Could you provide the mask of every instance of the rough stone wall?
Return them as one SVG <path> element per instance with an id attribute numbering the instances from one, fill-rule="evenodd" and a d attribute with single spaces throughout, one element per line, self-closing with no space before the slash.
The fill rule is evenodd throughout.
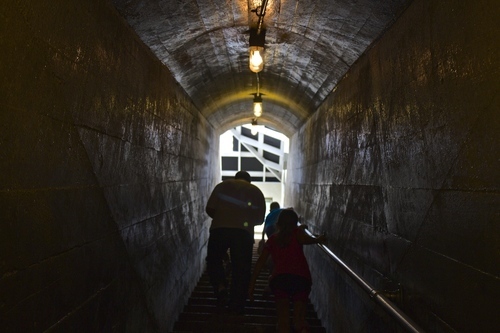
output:
<path id="1" fill-rule="evenodd" d="M 2 332 L 166 332 L 172 327 L 204 266 L 204 248 L 208 235 L 208 222 L 203 207 L 218 175 L 217 139 L 212 128 L 194 107 L 168 71 L 136 37 L 106 0 L 71 1 L 3 1 L 0 18 L 0 191 L 0 324 Z"/>
<path id="2" fill-rule="evenodd" d="M 401 283 L 403 292 L 397 304 L 428 332 L 493 332 L 499 328 L 500 271 L 499 166 L 500 135 L 499 96 L 499 48 L 498 3 L 494 1 L 445 1 L 417 0 L 353 67 L 321 107 L 299 132 L 292 138 L 286 204 L 295 206 L 314 232 L 326 231 L 329 236 L 328 246 L 377 289 L 395 290 Z M 330 332 L 382 332 L 403 331 L 387 316 L 380 316 L 372 301 L 340 271 L 332 267 L 321 252 L 308 248 L 310 263 L 314 271 L 315 287 L 312 297 Z"/>

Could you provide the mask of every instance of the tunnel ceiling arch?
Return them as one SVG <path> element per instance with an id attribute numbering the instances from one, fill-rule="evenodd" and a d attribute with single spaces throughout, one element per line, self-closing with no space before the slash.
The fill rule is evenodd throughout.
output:
<path id="1" fill-rule="evenodd" d="M 257 25 L 258 17 L 252 10 L 257 8 L 261 1 L 245 0 L 111 0 L 116 8 L 140 38 L 169 69 L 200 111 L 216 129 L 221 131 L 248 122 L 252 119 L 252 94 L 257 93 L 257 84 L 264 101 L 264 113 L 259 121 L 288 135 L 292 135 L 319 106 L 362 53 L 391 25 L 412 0 L 269 0 L 263 23 L 266 33 L 265 66 L 258 76 L 248 69 L 249 28 Z"/>

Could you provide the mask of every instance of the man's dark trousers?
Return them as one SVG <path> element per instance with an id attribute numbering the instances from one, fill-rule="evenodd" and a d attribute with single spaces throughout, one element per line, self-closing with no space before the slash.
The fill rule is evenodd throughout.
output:
<path id="1" fill-rule="evenodd" d="M 229 305 L 230 309 L 236 312 L 243 313 L 245 305 L 251 274 L 252 256 L 254 239 L 250 233 L 242 229 L 232 228 L 215 228 L 210 231 L 207 253 L 207 269 L 212 285 L 217 295 L 218 289 L 220 284 L 227 286 L 226 276 L 223 264 L 223 261 L 229 249 L 231 264 L 231 279 Z"/>

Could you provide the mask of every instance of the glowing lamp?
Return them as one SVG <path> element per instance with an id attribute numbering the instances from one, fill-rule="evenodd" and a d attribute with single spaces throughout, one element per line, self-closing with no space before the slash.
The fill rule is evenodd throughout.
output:
<path id="1" fill-rule="evenodd" d="M 251 128 L 251 134 L 255 136 L 258 132 L 258 128 L 257 119 L 253 119 L 251 125 L 252 125 Z"/>
<path id="2" fill-rule="evenodd" d="M 264 51 L 265 39 L 266 29 L 259 30 L 255 29 L 250 29 L 249 50 L 249 67 L 251 71 L 257 73 L 263 70 L 264 64 Z"/>
<path id="3" fill-rule="evenodd" d="M 256 94 L 253 100 L 253 110 L 255 117 L 259 117 L 261 116 L 263 111 L 263 107 L 262 102 L 263 104 L 262 98 L 261 96 Z"/>
<path id="4" fill-rule="evenodd" d="M 264 64 L 263 56 L 264 48 L 260 46 L 250 46 L 249 50 L 250 54 L 249 59 L 249 67 L 252 72 L 257 73 L 263 70 Z"/>

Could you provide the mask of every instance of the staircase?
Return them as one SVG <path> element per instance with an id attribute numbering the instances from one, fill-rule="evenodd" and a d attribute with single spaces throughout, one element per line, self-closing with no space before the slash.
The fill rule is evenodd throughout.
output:
<path id="1" fill-rule="evenodd" d="M 213 333 L 217 332 L 240 333 L 270 333 L 276 331 L 276 313 L 273 295 L 264 294 L 264 290 L 267 285 L 269 270 L 263 269 L 257 281 L 255 291 L 255 300 L 251 302 L 247 300 L 247 305 L 245 311 L 245 315 L 232 315 L 223 309 L 217 307 L 212 287 L 209 282 L 208 274 L 205 272 L 200 279 L 188 302 L 175 325 L 174 324 L 173 333 L 202 333 L 209 332 Z M 313 308 L 312 304 L 308 304 L 308 316 L 307 320 L 312 333 L 322 333 L 326 332 L 318 318 Z M 253 265 L 257 259 L 257 245 L 254 248 Z"/>

